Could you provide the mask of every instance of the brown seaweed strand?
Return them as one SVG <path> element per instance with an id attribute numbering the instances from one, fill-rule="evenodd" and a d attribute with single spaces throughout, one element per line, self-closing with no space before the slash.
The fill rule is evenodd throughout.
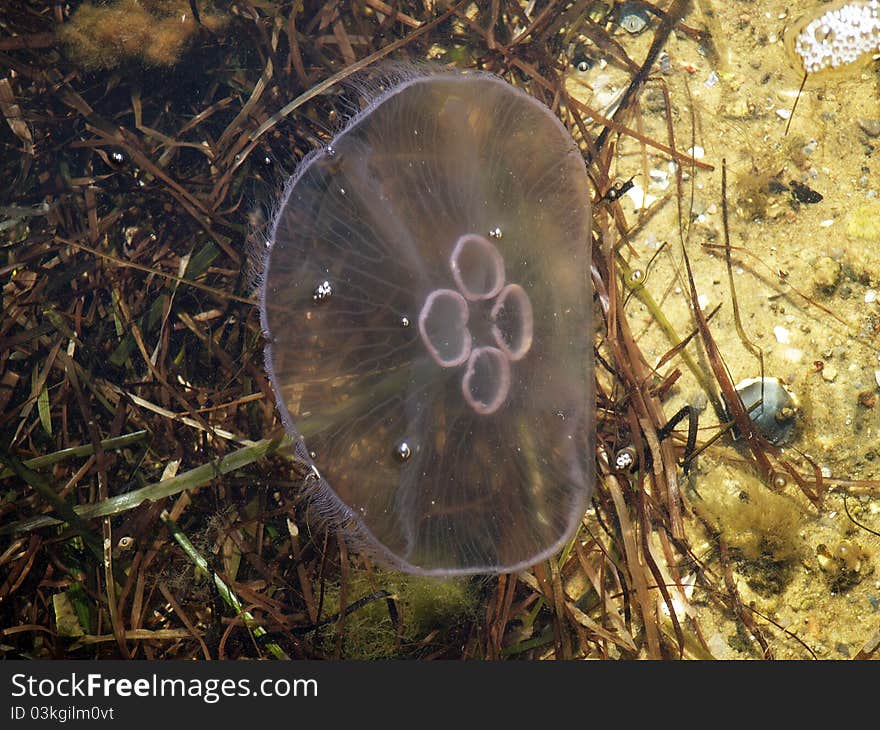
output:
<path id="1" fill-rule="evenodd" d="M 638 97 L 655 63 L 675 26 L 688 10 L 690 0 L 673 0 L 671 6 L 662 18 L 658 29 L 643 63 L 628 85 L 612 118 L 616 122 L 629 112 L 630 106 Z M 596 147 L 602 149 L 611 129 L 607 127 L 597 136 Z"/>

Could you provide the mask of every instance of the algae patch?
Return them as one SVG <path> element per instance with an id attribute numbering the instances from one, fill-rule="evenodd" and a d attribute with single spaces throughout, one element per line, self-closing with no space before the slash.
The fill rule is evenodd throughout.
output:
<path id="1" fill-rule="evenodd" d="M 72 61 L 89 70 L 117 68 L 123 62 L 136 61 L 147 67 L 169 67 L 176 64 L 196 34 L 204 28 L 216 32 L 227 22 L 224 17 L 213 12 L 209 6 L 201 7 L 199 21 L 195 18 L 187 0 L 119 0 L 110 4 L 86 2 L 79 7 L 69 22 L 57 32 Z"/>
<path id="2" fill-rule="evenodd" d="M 439 637 L 471 624 L 476 617 L 479 606 L 479 592 L 474 578 L 437 579 L 390 572 L 379 574 L 378 580 L 364 573 L 355 573 L 347 585 L 346 604 L 350 605 L 362 597 L 374 593 L 376 586 L 390 592 L 394 607 L 390 608 L 387 600 L 372 601 L 346 616 L 340 631 L 325 629 L 322 638 L 331 650 L 341 638 L 341 658 L 362 660 L 392 658 L 406 654 L 401 645 L 424 642 L 426 650 L 435 645 L 445 645 L 445 640 L 430 641 L 432 634 Z M 328 585 L 325 595 L 325 615 L 331 615 L 339 611 L 340 585 Z"/>
<path id="3" fill-rule="evenodd" d="M 729 546 L 738 568 L 751 588 L 764 596 L 780 592 L 790 580 L 803 550 L 800 531 L 806 516 L 800 506 L 790 497 L 773 492 L 757 480 L 720 466 L 717 471 L 721 479 L 700 488 L 700 498 L 694 502 L 694 508 Z"/>

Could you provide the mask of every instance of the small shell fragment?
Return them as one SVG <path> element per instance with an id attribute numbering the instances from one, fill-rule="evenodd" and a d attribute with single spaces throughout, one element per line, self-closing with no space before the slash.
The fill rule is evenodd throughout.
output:
<path id="1" fill-rule="evenodd" d="M 649 208 L 658 198 L 644 190 L 640 185 L 635 184 L 627 191 L 626 195 L 633 201 L 636 211 Z"/>
<path id="2" fill-rule="evenodd" d="M 827 382 L 833 382 L 837 377 L 838 373 L 837 369 L 833 366 L 826 364 L 822 369 L 821 373 L 823 379 Z"/>
<path id="3" fill-rule="evenodd" d="M 775 339 L 781 344 L 790 344 L 791 339 L 790 335 L 790 331 L 786 328 L 782 326 L 776 326 L 773 328 Z"/>

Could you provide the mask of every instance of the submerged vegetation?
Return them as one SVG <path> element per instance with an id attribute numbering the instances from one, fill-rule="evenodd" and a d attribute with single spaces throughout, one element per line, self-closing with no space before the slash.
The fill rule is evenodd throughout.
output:
<path id="1" fill-rule="evenodd" d="M 589 1 L 214 2 L 126 0 L 61 5 L 14 0 L 0 7 L 0 169 L 7 180 L 0 218 L 0 650 L 7 657 L 188 658 L 746 658 L 871 654 L 879 644 L 874 621 L 841 620 L 833 637 L 824 618 L 849 610 L 871 614 L 878 522 L 878 313 L 851 306 L 877 302 L 877 248 L 864 245 L 876 229 L 872 119 L 845 126 L 823 115 L 835 88 L 806 83 L 799 109 L 769 93 L 770 83 L 797 90 L 801 74 L 760 67 L 767 53 L 784 54 L 782 27 L 765 30 L 751 3 Z M 573 540 L 556 556 L 522 572 L 441 582 L 391 573 L 367 559 L 313 514 L 276 411 L 262 356 L 263 342 L 249 261 L 267 238 L 266 224 L 296 163 L 327 141 L 354 109 L 347 82 L 369 80 L 372 65 L 389 60 L 477 68 L 497 74 L 547 105 L 571 131 L 586 162 L 593 193 L 592 287 L 596 328 L 581 334 L 595 350 L 597 482 L 591 506 Z M 735 382 L 764 375 L 781 378 L 799 396 L 797 437 L 783 448 L 764 439 L 736 395 Z M 718 13 L 753 45 L 746 60 L 728 52 Z M 829 151 L 812 138 L 814 117 L 835 130 Z M 835 177 L 823 170 L 839 158 L 857 166 Z M 794 229 L 810 246 L 790 251 Z"/>

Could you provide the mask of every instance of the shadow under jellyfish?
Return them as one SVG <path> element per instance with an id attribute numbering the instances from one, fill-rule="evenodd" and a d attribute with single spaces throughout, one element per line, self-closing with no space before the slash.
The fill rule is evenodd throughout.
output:
<path id="1" fill-rule="evenodd" d="M 394 76 L 326 147 L 307 156 L 289 182 L 278 209 L 264 263 L 260 300 L 267 366 L 283 423 L 294 437 L 297 457 L 312 468 L 307 485 L 320 512 L 342 524 L 358 545 L 388 566 L 412 572 L 441 575 L 517 571 L 553 554 L 573 534 L 586 509 L 594 481 L 590 187 L 583 158 L 565 127 L 543 104 L 493 75 L 478 72 L 394 70 Z"/>

